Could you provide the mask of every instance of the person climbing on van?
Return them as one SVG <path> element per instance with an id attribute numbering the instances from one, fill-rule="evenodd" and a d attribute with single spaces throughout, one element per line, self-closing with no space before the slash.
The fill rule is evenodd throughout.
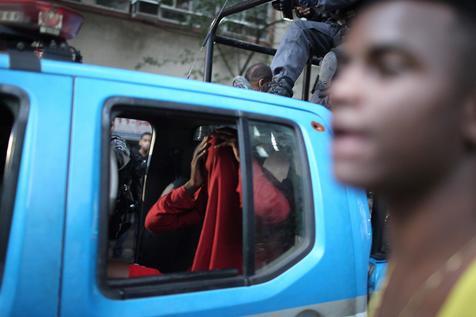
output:
<path id="1" fill-rule="evenodd" d="M 240 160 L 236 137 L 236 131 L 229 129 L 219 129 L 204 139 L 195 149 L 191 163 L 191 175 L 186 184 L 161 197 L 152 207 L 146 217 L 145 226 L 148 230 L 157 233 L 176 230 L 176 229 L 201 223 L 202 227 L 192 266 L 190 271 L 203 271 L 234 268 L 241 272 L 242 268 L 242 237 L 241 178 L 239 174 Z M 257 162 L 253 162 L 253 177 L 255 212 L 256 216 L 266 223 L 275 224 L 286 220 L 290 212 L 290 204 L 286 197 L 266 176 L 262 168 Z"/>
<path id="2" fill-rule="evenodd" d="M 343 34 L 350 22 L 350 20 L 355 14 L 357 7 L 361 5 L 364 0 L 297 0 L 293 2 L 306 20 L 295 20 L 289 27 L 282 40 L 272 61 L 271 66 L 273 74 L 273 78 L 269 86 L 268 92 L 283 96 L 292 97 L 293 93 L 292 89 L 296 81 L 302 72 L 306 64 L 312 56 L 322 57 L 332 49 L 340 44 L 342 39 Z M 272 5 L 279 10 L 284 6 L 289 5 L 287 0 L 277 0 Z"/>

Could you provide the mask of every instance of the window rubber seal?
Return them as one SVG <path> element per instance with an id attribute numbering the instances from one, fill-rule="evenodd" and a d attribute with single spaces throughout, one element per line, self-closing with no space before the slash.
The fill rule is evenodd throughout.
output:
<path id="1" fill-rule="evenodd" d="M 13 109 L 13 107 L 9 107 L 14 117 L 14 121 L 10 135 L 10 139 L 7 152 L 2 183 L 2 192 L 0 198 L 0 284 L 3 280 L 3 276 L 6 262 L 7 251 L 9 243 L 9 238 L 15 204 L 16 195 L 23 150 L 24 140 L 30 108 L 30 100 L 27 93 L 23 90 L 15 86 L 0 84 L 0 96 L 8 96 L 18 100 L 18 105 L 17 109 Z"/>

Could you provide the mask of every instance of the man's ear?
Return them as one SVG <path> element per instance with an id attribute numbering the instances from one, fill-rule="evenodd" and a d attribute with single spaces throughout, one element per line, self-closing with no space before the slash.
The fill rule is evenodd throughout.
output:
<path id="1" fill-rule="evenodd" d="M 467 101 L 464 105 L 462 123 L 462 130 L 463 136 L 467 144 L 474 148 L 476 147 L 476 90 Z"/>
<path id="2" fill-rule="evenodd" d="M 258 87 L 261 88 L 264 86 L 264 79 L 260 79 L 258 82 Z"/>

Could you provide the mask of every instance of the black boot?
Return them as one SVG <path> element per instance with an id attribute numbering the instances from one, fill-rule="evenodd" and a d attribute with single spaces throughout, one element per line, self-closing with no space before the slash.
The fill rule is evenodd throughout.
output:
<path id="1" fill-rule="evenodd" d="M 285 76 L 281 76 L 279 77 L 275 76 L 269 84 L 269 88 L 268 88 L 267 92 L 272 94 L 284 96 L 288 97 L 292 97 L 293 96 L 293 92 L 292 88 L 294 84 L 294 83 L 289 77 Z"/>

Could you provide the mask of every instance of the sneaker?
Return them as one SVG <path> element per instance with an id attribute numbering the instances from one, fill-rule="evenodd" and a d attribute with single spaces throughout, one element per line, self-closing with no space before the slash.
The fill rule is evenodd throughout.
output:
<path id="1" fill-rule="evenodd" d="M 332 80 L 337 70 L 338 63 L 336 53 L 333 51 L 331 51 L 326 54 L 321 62 L 320 67 L 317 85 L 316 86 L 315 94 L 322 98 L 327 97 L 329 88 Z"/>
<path id="2" fill-rule="evenodd" d="M 293 96 L 293 92 L 292 88 L 294 84 L 292 80 L 288 77 L 284 76 L 278 77 L 275 76 L 269 84 L 269 87 L 267 91 L 269 93 L 282 96 L 291 97 Z"/>

